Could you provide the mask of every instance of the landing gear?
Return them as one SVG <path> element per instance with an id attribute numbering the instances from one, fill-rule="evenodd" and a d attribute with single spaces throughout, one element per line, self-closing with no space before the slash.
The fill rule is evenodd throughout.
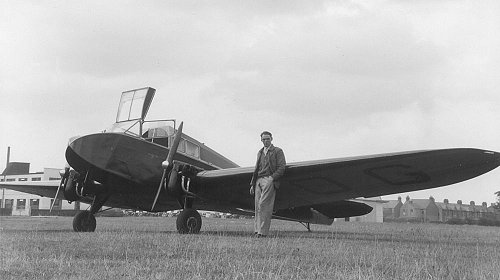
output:
<path id="1" fill-rule="evenodd" d="M 186 164 L 180 164 L 174 161 L 174 167 L 170 174 L 170 176 L 167 188 L 170 194 L 176 196 L 180 206 L 184 209 L 178 216 L 176 222 L 176 226 L 179 233 L 184 234 L 198 234 L 201 228 L 202 222 L 201 216 L 197 210 L 193 209 L 193 205 L 196 194 L 191 191 L 191 181 L 200 170 L 193 166 Z"/>
<path id="2" fill-rule="evenodd" d="M 176 222 L 177 229 L 179 233 L 184 234 L 198 234 L 200 231 L 202 223 L 202 220 L 200 214 L 195 210 L 191 208 L 187 208 L 182 211 L 178 216 Z"/>
<path id="3" fill-rule="evenodd" d="M 73 222 L 73 227 L 74 231 L 79 232 L 94 232 L 96 228 L 96 222 L 95 215 L 104 204 L 107 200 L 109 198 L 109 194 L 96 194 L 94 198 L 93 202 L 89 210 L 82 211 L 75 215 Z"/>
<path id="4" fill-rule="evenodd" d="M 73 228 L 75 232 L 94 232 L 96 228 L 96 220 L 94 214 L 93 214 L 89 211 L 85 210 L 80 212 L 76 215 L 75 216 L 73 222 Z"/>
<path id="5" fill-rule="evenodd" d="M 312 232 L 310 227 L 310 223 L 308 222 L 298 222 L 300 223 L 304 226 L 305 226 L 308 231 L 308 232 Z"/>

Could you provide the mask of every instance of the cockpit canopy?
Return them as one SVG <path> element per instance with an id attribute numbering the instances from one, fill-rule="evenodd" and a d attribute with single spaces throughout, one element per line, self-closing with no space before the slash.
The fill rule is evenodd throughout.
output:
<path id="1" fill-rule="evenodd" d="M 154 88 L 146 87 L 148 88 L 144 88 L 123 92 L 122 94 L 119 105 L 116 119 L 116 123 L 131 121 L 136 120 L 144 120 L 146 116 L 153 98 L 156 91 Z"/>
<path id="2" fill-rule="evenodd" d="M 175 133 L 175 120 L 156 120 L 146 121 L 145 119 L 156 90 L 150 87 L 142 88 L 123 92 L 120 101 L 117 114 L 116 121 L 109 130 L 105 131 L 110 132 L 125 133 L 132 136 L 139 137 L 148 140 L 154 141 L 155 139 L 161 141 L 161 138 L 167 138 L 173 136 Z M 166 146 L 167 139 L 164 139 L 161 144 Z"/>

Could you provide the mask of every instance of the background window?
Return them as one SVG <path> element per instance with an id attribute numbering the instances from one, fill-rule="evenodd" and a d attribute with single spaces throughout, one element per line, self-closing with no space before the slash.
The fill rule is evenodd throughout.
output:
<path id="1" fill-rule="evenodd" d="M 39 209 L 39 199 L 30 199 L 30 208 L 33 209 Z"/>
<path id="2" fill-rule="evenodd" d="M 25 209 L 26 207 L 26 199 L 17 199 L 17 204 L 16 209 Z"/>
<path id="3" fill-rule="evenodd" d="M 14 208 L 13 207 L 14 200 L 12 199 L 5 199 L 5 208 L 10 209 Z"/>
<path id="4" fill-rule="evenodd" d="M 51 206 L 54 203 L 54 207 L 53 205 L 54 209 L 61 209 L 61 199 L 57 199 L 56 198 L 55 203 L 54 202 L 54 199 L 51 199 L 51 204 L 50 204 Z"/>

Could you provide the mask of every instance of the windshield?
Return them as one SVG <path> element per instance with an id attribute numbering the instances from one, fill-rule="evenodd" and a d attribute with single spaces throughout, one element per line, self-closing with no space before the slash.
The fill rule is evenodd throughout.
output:
<path id="1" fill-rule="evenodd" d="M 148 140 L 160 138 L 167 138 L 173 136 L 175 133 L 175 120 L 154 120 L 141 122 L 140 120 L 134 120 L 132 121 L 126 121 L 113 124 L 111 128 L 104 131 L 106 132 L 110 132 L 125 133 L 136 137 L 140 137 Z"/>
<path id="2" fill-rule="evenodd" d="M 140 137 L 141 135 L 141 127 L 140 120 L 137 120 L 133 121 L 128 121 L 118 122 L 112 125 L 111 128 L 105 130 L 105 132 L 110 132 L 125 133 L 136 137 Z"/>

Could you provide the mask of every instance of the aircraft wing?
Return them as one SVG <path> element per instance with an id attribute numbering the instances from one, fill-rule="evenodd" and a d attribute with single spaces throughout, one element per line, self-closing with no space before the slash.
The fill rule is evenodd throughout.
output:
<path id="1" fill-rule="evenodd" d="M 492 170 L 500 165 L 500 154 L 495 152 L 476 149 L 461 148 L 453 149 L 418 151 L 348 158 L 320 160 L 287 164 L 285 174 L 281 181 L 281 186 L 277 193 L 275 205 L 275 209 L 288 209 L 298 207 L 326 204 L 337 201 L 362 197 L 371 197 L 420 190 L 449 185 L 470 179 Z M 249 195 L 248 190 L 253 168 L 234 168 L 199 172 L 197 178 L 200 188 L 199 193 L 201 197 L 210 200 L 217 201 L 218 205 L 225 205 L 249 209 L 253 209 L 253 197 Z"/>
<path id="2" fill-rule="evenodd" d="M 54 198 L 58 189 L 60 182 L 59 180 L 53 180 L 49 181 L 25 182 L 0 182 L 0 188 L 4 188 L 26 193 L 38 195 L 44 197 L 49 197 Z M 58 196 L 59 199 L 64 199 L 63 193 L 61 191 Z"/>

